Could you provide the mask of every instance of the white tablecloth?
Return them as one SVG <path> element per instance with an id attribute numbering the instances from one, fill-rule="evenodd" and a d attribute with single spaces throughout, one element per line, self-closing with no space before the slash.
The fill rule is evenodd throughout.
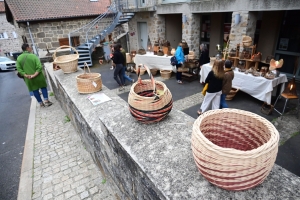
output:
<path id="1" fill-rule="evenodd" d="M 134 59 L 134 63 L 136 64 L 136 68 L 139 64 L 143 64 L 150 68 L 151 69 L 153 68 L 165 70 L 173 70 L 175 73 L 174 67 L 170 64 L 170 60 L 172 56 L 159 56 L 151 54 L 149 54 L 141 55 L 137 54 Z"/>
<path id="2" fill-rule="evenodd" d="M 280 74 L 280 76 L 274 79 L 270 80 L 263 77 L 256 77 L 251 74 L 247 74 L 240 72 L 239 73 L 237 67 L 234 71 L 234 78 L 232 83 L 232 87 L 237 88 L 238 88 L 242 91 L 260 100 L 268 103 L 269 105 L 271 102 L 271 98 L 273 89 L 278 85 L 282 83 L 283 83 L 280 89 L 281 91 L 279 92 L 283 92 L 284 88 L 284 83 L 288 81 L 286 75 L 284 74 Z M 212 66 L 208 64 L 206 64 L 202 66 L 200 73 L 201 77 L 200 78 L 200 82 L 205 82 L 205 80 L 208 74 L 211 70 Z"/>

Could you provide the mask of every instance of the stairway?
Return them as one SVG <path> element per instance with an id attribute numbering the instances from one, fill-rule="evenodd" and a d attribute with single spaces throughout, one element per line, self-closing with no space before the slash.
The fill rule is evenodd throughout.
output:
<path id="1" fill-rule="evenodd" d="M 72 42 L 71 37 L 79 34 L 83 32 L 85 33 L 85 37 L 81 35 L 79 37 L 84 38 L 85 42 L 85 43 L 80 45 L 80 46 L 75 47 L 78 52 L 79 56 L 78 63 L 78 67 L 84 67 L 84 63 L 86 62 L 89 66 L 93 66 L 91 55 L 94 49 L 100 42 L 102 40 L 114 30 L 116 26 L 118 26 L 129 21 L 134 15 L 134 13 L 123 13 L 119 10 L 117 5 L 113 2 L 112 4 L 105 13 L 104 13 L 100 15 L 95 19 L 90 22 L 84 26 L 76 30 L 69 33 L 69 42 L 71 46 L 73 46 Z M 104 30 L 100 30 L 99 32 L 100 33 L 95 36 L 91 38 L 89 38 L 89 31 L 92 31 L 95 26 L 99 23 L 100 23 L 104 21 L 110 20 L 110 24 Z"/>

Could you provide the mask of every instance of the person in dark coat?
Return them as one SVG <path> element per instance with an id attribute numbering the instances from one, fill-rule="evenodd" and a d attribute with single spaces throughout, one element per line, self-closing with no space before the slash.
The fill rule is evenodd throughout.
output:
<path id="1" fill-rule="evenodd" d="M 116 66 L 114 72 L 114 78 L 119 85 L 119 89 L 120 91 L 125 89 L 124 86 L 124 79 L 122 71 L 123 67 L 124 58 L 121 52 L 120 51 L 120 45 L 116 44 L 114 46 L 114 52 L 112 58 L 113 62 L 115 65 Z"/>
<path id="2" fill-rule="evenodd" d="M 200 47 L 200 53 L 201 53 L 199 61 L 199 66 L 201 70 L 202 65 L 203 65 L 210 62 L 209 54 L 206 44 L 201 44 Z"/>

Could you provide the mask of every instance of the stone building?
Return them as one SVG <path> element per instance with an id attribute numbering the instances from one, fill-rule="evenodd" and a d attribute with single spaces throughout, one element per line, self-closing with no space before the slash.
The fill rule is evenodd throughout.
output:
<path id="1" fill-rule="evenodd" d="M 16 30 L 16 27 L 15 27 L 11 24 L 7 22 L 5 12 L 4 0 L 0 0 L 0 45 L 0 56 L 3 56 L 11 54 L 11 53 L 20 51 L 20 43 L 18 38 L 21 37 L 17 34 Z"/>
<path id="2" fill-rule="evenodd" d="M 26 1 L 18 0 L 5 0 L 4 2 L 6 10 L 6 19 L 16 28 L 16 32 L 18 36 L 18 44 L 27 43 L 32 44 L 41 50 L 51 49 L 55 49 L 60 46 L 69 44 L 68 35 L 69 33 L 86 25 L 101 14 L 106 12 L 107 8 L 110 4 L 110 0 L 74 0 L 50 0 L 52 1 L 46 0 L 38 1 L 30 0 Z M 110 21 L 106 21 L 104 19 L 99 23 L 95 24 L 94 28 L 88 31 L 81 30 L 76 33 L 71 39 L 77 46 L 86 42 L 87 39 L 96 35 L 100 31 L 104 29 Z"/>
<path id="3" fill-rule="evenodd" d="M 197 56 L 199 56 L 199 44 L 204 43 L 209 47 L 209 55 L 214 57 L 217 53 L 216 48 L 217 43 L 224 47 L 227 43 L 227 35 L 230 41 L 229 46 L 229 50 L 236 48 L 237 44 L 241 44 L 243 36 L 250 36 L 256 46 L 256 52 L 262 52 L 262 60 L 264 60 L 268 57 L 273 56 L 276 60 L 283 59 L 285 63 L 281 71 L 291 77 L 295 72 L 296 78 L 300 79 L 300 62 L 298 62 L 300 55 L 300 1 L 294 0 L 290 1 L 280 0 L 273 1 L 269 0 L 259 1 L 250 0 L 230 1 L 208 0 L 146 0 L 141 3 L 136 4 L 134 0 L 128 0 L 123 12 L 136 12 L 135 16 L 129 23 L 130 46 L 132 51 L 141 48 L 147 48 L 148 43 L 144 40 L 150 41 L 152 46 L 157 38 L 169 40 L 172 47 L 176 47 L 179 42 L 183 39 L 188 43 L 190 50 L 194 51 Z M 265 65 L 262 61 L 260 65 Z"/>

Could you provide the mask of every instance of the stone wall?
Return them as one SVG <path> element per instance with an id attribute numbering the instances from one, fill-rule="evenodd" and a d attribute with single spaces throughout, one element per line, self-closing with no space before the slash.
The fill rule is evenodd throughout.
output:
<path id="1" fill-rule="evenodd" d="M 46 48 L 53 49 L 59 47 L 59 38 L 68 38 L 69 32 L 77 29 L 85 25 L 95 18 L 85 18 L 83 19 L 71 19 L 60 21 L 54 21 L 30 23 L 30 28 L 32 35 L 34 41 L 37 47 L 45 50 Z M 111 22 L 111 19 L 106 19 L 100 22 L 94 26 L 88 33 L 88 38 L 90 39 L 95 36 L 108 26 Z M 87 30 L 82 30 L 72 35 L 76 36 L 80 36 L 80 42 L 81 44 L 86 42 L 86 38 L 85 38 Z M 21 26 L 19 32 L 25 35 L 29 44 L 32 44 L 29 33 L 26 27 Z"/>
<path id="2" fill-rule="evenodd" d="M 8 22 L 7 22 L 5 13 L 0 13 L 0 33 L 6 32 L 6 33 L 8 37 L 7 39 L 0 39 L 0 56 L 4 56 L 6 54 L 4 53 L 13 52 L 21 52 L 21 44 L 20 39 L 22 35 L 18 34 L 18 32 L 14 25 L 13 25 Z M 13 33 L 14 31 L 17 35 L 17 38 L 14 38 Z"/>
<path id="3" fill-rule="evenodd" d="M 130 51 L 139 49 L 138 36 L 138 22 L 146 22 L 148 27 L 148 35 L 150 39 L 152 47 L 154 45 L 154 41 L 159 39 L 157 38 L 164 39 L 165 39 L 165 19 L 164 15 L 158 15 L 153 12 L 138 12 L 140 13 L 136 13 L 134 17 L 129 21 L 128 25 L 129 33 Z"/>
<path id="4" fill-rule="evenodd" d="M 186 15 L 187 19 L 187 23 L 183 24 L 182 37 L 182 38 L 186 40 L 190 51 L 194 51 L 195 52 L 195 56 L 198 57 L 199 53 L 200 31 L 200 18 L 199 14 L 195 14 L 187 13 Z"/>
<path id="5" fill-rule="evenodd" d="M 136 200 L 141 199 L 146 200 L 169 199 L 178 200 L 187 199 L 191 200 L 202 199 L 272 199 L 276 198 L 283 199 L 288 197 L 292 199 L 299 197 L 300 193 L 299 188 L 300 178 L 275 164 L 269 175 L 262 184 L 249 190 L 236 192 L 224 190 L 209 183 L 199 172 L 193 159 L 190 140 L 192 129 L 191 125 L 194 119 L 182 112 L 175 109 L 171 111 L 166 119 L 158 123 L 146 125 L 138 122 L 130 115 L 127 102 L 121 99 L 115 90 L 110 90 L 103 85 L 102 92 L 113 100 L 94 106 L 87 100 L 86 95 L 79 94 L 76 87 L 76 76 L 83 73 L 81 69 L 74 73 L 65 74 L 60 70 L 52 72 L 52 63 L 45 64 L 50 75 L 50 80 L 56 99 L 60 102 L 61 106 L 76 128 L 86 148 L 92 156 L 99 169 L 110 182 L 117 188 L 113 191 L 118 193 L 120 199 Z"/>

